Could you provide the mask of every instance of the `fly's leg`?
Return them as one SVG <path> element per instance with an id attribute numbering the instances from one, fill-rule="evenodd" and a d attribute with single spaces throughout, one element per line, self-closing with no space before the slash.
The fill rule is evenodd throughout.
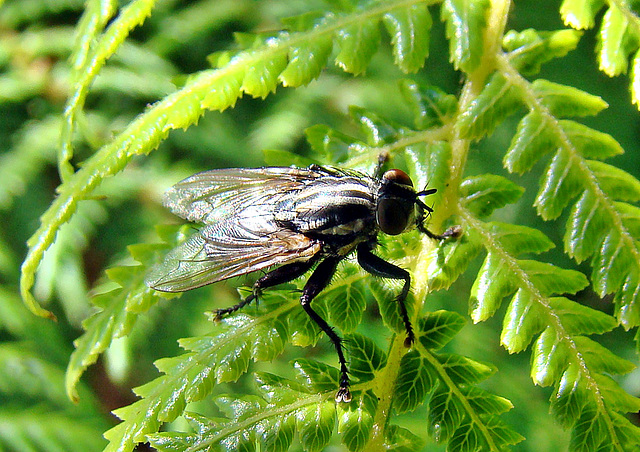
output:
<path id="1" fill-rule="evenodd" d="M 436 234 L 430 231 L 425 227 L 423 221 L 418 221 L 417 226 L 418 230 L 426 235 L 430 238 L 436 240 L 444 240 L 450 238 L 456 238 L 460 236 L 462 231 L 461 227 L 459 225 L 453 226 L 449 228 L 442 234 Z"/>
<path id="2" fill-rule="evenodd" d="M 309 316 L 324 332 L 328 336 L 335 348 L 339 359 L 341 378 L 340 376 L 339 389 L 335 397 L 336 402 L 351 402 L 351 394 L 349 388 L 349 384 L 348 370 L 341 339 L 331 326 L 311 308 L 311 302 L 329 283 L 341 258 L 337 257 L 329 257 L 318 265 L 304 287 L 300 302 L 304 310 Z"/>
<path id="3" fill-rule="evenodd" d="M 314 258 L 307 261 L 290 263 L 277 268 L 266 274 L 257 280 L 253 287 L 253 292 L 238 304 L 230 307 L 216 310 L 216 320 L 220 320 L 223 317 L 237 311 L 250 303 L 257 298 L 263 289 L 288 282 L 301 276 L 309 270 L 315 262 Z"/>
<path id="4" fill-rule="evenodd" d="M 407 335 L 404 343 L 406 347 L 410 347 L 414 343 L 415 337 L 406 307 L 405 302 L 409 292 L 411 279 L 409 272 L 386 261 L 371 252 L 371 245 L 367 243 L 363 243 L 358 246 L 357 251 L 357 257 L 359 265 L 366 271 L 374 276 L 393 279 L 403 280 L 404 282 L 401 293 L 396 297 L 396 301 L 399 305 L 400 311 Z"/>
<path id="5" fill-rule="evenodd" d="M 441 235 L 433 233 L 425 227 L 425 211 L 427 212 L 426 217 L 434 210 L 419 200 L 415 200 L 418 207 L 418 215 L 416 219 L 416 225 L 418 230 L 426 235 L 430 238 L 436 240 L 442 240 L 450 238 L 456 238 L 460 236 L 462 232 L 462 228 L 458 225 L 450 227 Z M 418 195 L 426 195 L 435 193 L 435 189 L 421 191 Z"/>
<path id="6" fill-rule="evenodd" d="M 378 155 L 378 161 L 376 167 L 374 171 L 374 177 L 378 179 L 382 177 L 384 170 L 384 165 L 388 162 L 389 158 L 390 157 L 389 152 L 386 151 L 382 152 Z"/>

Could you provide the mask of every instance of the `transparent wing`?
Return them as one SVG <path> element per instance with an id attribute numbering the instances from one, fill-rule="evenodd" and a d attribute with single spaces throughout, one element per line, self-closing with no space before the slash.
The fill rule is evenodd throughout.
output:
<path id="1" fill-rule="evenodd" d="M 268 205 L 277 201 L 279 197 L 293 190 L 300 189 L 324 173 L 317 170 L 302 168 L 278 167 L 248 169 L 243 168 L 229 169 L 220 169 L 202 172 L 194 175 L 176 184 L 164 194 L 164 205 L 177 215 L 187 220 L 209 224 L 220 221 L 235 215 L 246 207 L 254 205 Z"/>
<path id="2" fill-rule="evenodd" d="M 164 203 L 176 214 L 188 220 L 205 223 L 205 227 L 168 254 L 163 263 L 153 268 L 147 278 L 147 285 L 157 290 L 171 292 L 178 292 L 200 287 L 207 284 L 274 266 L 311 258 L 322 249 L 319 242 L 280 226 L 276 223 L 273 209 L 280 198 L 316 179 L 322 173 L 309 169 L 285 168 L 262 168 L 258 169 L 228 169 L 208 171 L 194 175 L 177 184 L 166 193 Z"/>
<path id="3" fill-rule="evenodd" d="M 162 264 L 153 268 L 147 278 L 146 282 L 148 286 L 159 291 L 178 292 L 189 290 L 218 281 L 278 265 L 309 259 L 322 249 L 319 243 L 300 234 L 285 230 L 281 230 L 271 233 L 269 237 L 259 237 L 247 230 L 236 225 L 231 229 L 226 224 L 215 224 L 204 228 L 168 254 Z"/>

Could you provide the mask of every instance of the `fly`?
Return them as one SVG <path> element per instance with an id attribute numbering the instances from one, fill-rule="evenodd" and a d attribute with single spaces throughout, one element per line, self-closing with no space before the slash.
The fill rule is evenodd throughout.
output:
<path id="1" fill-rule="evenodd" d="M 164 205 L 177 215 L 187 220 L 204 224 L 203 228 L 167 255 L 163 263 L 153 268 L 146 282 L 152 289 L 168 292 L 181 292 L 233 277 L 268 269 L 267 273 L 256 281 L 251 294 L 234 306 L 215 311 L 218 319 L 237 311 L 257 298 L 263 289 L 288 282 L 301 276 L 314 268 L 302 291 L 300 302 L 305 311 L 330 339 L 338 355 L 341 376 L 335 401 L 348 403 L 351 399 L 349 376 L 341 338 L 311 306 L 311 302 L 330 282 L 339 262 L 355 251 L 359 265 L 374 276 L 404 281 L 397 299 L 407 335 L 405 345 L 410 348 L 416 338 L 404 304 L 410 289 L 410 272 L 386 261 L 373 253 L 379 232 L 395 236 L 415 226 L 432 239 L 440 240 L 460 235 L 459 227 L 451 228 L 441 235 L 430 232 L 424 225 L 425 216 L 433 210 L 418 198 L 435 193 L 436 189 L 416 191 L 409 176 L 401 170 L 393 169 L 382 173 L 380 163 L 375 177 L 357 171 L 312 165 L 307 168 L 275 167 L 248 169 L 219 169 L 198 173 L 180 182 L 167 191 L 164 197 Z"/>

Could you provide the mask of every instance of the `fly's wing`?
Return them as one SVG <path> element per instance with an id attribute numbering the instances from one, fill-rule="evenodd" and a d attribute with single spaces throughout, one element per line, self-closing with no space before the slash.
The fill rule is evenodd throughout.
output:
<path id="1" fill-rule="evenodd" d="M 286 167 L 247 169 L 242 168 L 210 170 L 196 174 L 176 184 L 165 193 L 163 202 L 165 206 L 178 216 L 190 221 L 210 224 L 230 217 L 243 210 L 245 206 L 260 204 L 269 204 L 287 192 L 300 189 L 323 174 L 317 170 Z"/>
<path id="2" fill-rule="evenodd" d="M 168 254 L 162 264 L 153 268 L 147 278 L 147 285 L 157 290 L 171 292 L 184 291 L 229 278 L 249 273 L 275 265 L 310 259 L 321 249 L 321 245 L 316 241 L 276 224 L 273 209 L 277 201 L 292 190 L 296 190 L 318 177 L 319 173 L 306 169 L 284 168 L 265 168 L 261 169 L 234 169 L 209 171 L 197 174 L 177 184 L 165 196 L 165 205 L 178 215 L 189 220 L 203 222 L 206 226 Z"/>
<path id="3" fill-rule="evenodd" d="M 308 260 L 321 250 L 320 243 L 300 234 L 282 230 L 273 233 L 271 237 L 259 240 L 249 237 L 228 236 L 238 230 L 230 230 L 223 224 L 207 226 L 169 253 L 162 264 L 153 268 L 146 281 L 148 286 L 159 291 L 172 292 L 180 292 L 200 287 L 214 282 L 249 273 L 276 265 L 280 265 L 296 261 Z M 213 228 L 217 226 L 224 231 L 222 235 Z"/>

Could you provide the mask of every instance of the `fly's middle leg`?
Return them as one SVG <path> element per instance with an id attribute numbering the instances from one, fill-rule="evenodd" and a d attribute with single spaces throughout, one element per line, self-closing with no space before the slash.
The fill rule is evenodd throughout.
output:
<path id="1" fill-rule="evenodd" d="M 315 261 L 311 258 L 310 260 L 301 262 L 296 262 L 284 265 L 273 270 L 258 279 L 254 284 L 252 293 L 239 303 L 231 307 L 215 310 L 217 321 L 225 316 L 235 312 L 257 299 L 263 289 L 277 285 L 289 282 L 305 274 L 313 265 Z"/>
<path id="2" fill-rule="evenodd" d="M 338 356 L 341 376 L 340 375 L 339 389 L 335 397 L 336 402 L 350 402 L 352 397 L 349 388 L 350 384 L 348 374 L 348 370 L 341 339 L 331 326 L 315 311 L 311 308 L 311 302 L 329 283 L 341 258 L 337 257 L 328 257 L 318 265 L 304 287 L 300 301 L 303 308 L 309 316 L 323 331 L 328 336 L 335 348 Z"/>

